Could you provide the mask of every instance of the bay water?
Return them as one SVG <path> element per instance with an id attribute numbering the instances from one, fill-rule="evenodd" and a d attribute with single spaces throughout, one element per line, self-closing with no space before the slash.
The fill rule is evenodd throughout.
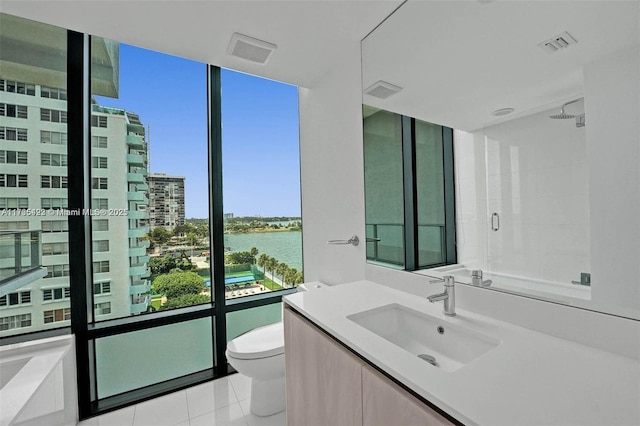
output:
<path id="1" fill-rule="evenodd" d="M 256 247 L 259 251 L 257 257 L 264 253 L 291 267 L 295 267 L 298 271 L 302 271 L 302 232 L 298 231 L 290 231 L 288 232 L 243 233 L 237 234 L 224 234 L 224 246 L 233 252 L 244 251 L 249 251 L 252 247 Z"/>

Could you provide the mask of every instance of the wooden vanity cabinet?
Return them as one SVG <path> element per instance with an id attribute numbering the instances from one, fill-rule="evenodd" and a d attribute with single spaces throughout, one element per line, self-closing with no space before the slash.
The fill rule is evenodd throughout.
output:
<path id="1" fill-rule="evenodd" d="M 363 425 L 372 426 L 387 426 L 391 425 L 398 426 L 412 425 L 447 426 L 454 424 L 424 404 L 405 390 L 370 366 L 366 365 L 362 367 L 363 411 Z"/>
<path id="2" fill-rule="evenodd" d="M 453 424 L 395 383 L 377 371 L 306 319 L 285 305 L 284 316 L 285 343 L 287 425 L 295 426 L 318 425 L 424 425 L 447 426 Z"/>
<path id="3" fill-rule="evenodd" d="M 362 425 L 362 393 L 361 382 L 363 362 L 308 321 L 290 309 L 285 309 L 284 314 L 287 424 L 299 426 L 310 425 Z"/>

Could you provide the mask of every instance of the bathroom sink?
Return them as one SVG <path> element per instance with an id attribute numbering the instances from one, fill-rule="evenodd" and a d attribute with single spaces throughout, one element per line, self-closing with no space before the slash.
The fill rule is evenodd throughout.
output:
<path id="1" fill-rule="evenodd" d="M 425 361 L 425 365 L 432 365 L 445 371 L 451 372 L 455 371 L 499 345 L 499 340 L 456 325 L 451 324 L 436 317 L 413 310 L 398 304 L 390 304 L 381 307 L 350 315 L 347 318 L 370 331 Z"/>

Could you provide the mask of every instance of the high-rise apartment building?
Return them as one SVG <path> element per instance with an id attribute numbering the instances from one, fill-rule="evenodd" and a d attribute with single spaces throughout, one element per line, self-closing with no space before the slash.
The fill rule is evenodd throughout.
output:
<path id="1" fill-rule="evenodd" d="M 163 226 L 169 230 L 178 225 L 184 225 L 185 221 L 185 198 L 184 187 L 185 177 L 175 176 L 168 176 L 162 173 L 151 173 L 148 178 L 149 184 L 149 224 L 151 228 L 159 226 Z"/>
<path id="2" fill-rule="evenodd" d="M 71 314 L 69 280 L 69 256 L 68 215 L 90 214 L 92 219 L 94 321 L 127 316 L 147 311 L 149 303 L 148 241 L 144 238 L 148 231 L 146 224 L 148 218 L 147 147 L 144 128 L 137 115 L 121 109 L 103 107 L 94 102 L 92 106 L 91 129 L 91 210 L 83 212 L 68 210 L 67 147 L 67 106 L 65 89 L 47 85 L 54 81 L 64 82 L 51 77 L 50 69 L 38 69 L 25 64 L 24 81 L 19 81 L 21 63 L 15 62 L 5 68 L 0 73 L 0 253 L 0 337 L 68 325 Z M 39 260 L 40 251 L 44 277 L 25 281 L 19 273 L 13 274 L 16 255 Z M 112 66 L 117 68 L 117 51 L 104 46 Z M 17 230 L 27 235 L 20 246 L 13 244 Z M 117 85 L 113 84 L 111 92 L 103 89 L 101 94 L 117 97 Z"/>

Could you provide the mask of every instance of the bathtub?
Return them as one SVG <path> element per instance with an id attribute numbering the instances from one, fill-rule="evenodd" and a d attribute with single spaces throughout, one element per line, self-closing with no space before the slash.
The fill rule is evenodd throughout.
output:
<path id="1" fill-rule="evenodd" d="M 554 299 L 559 298 L 564 299 L 591 300 L 591 288 L 588 286 L 568 284 L 525 277 L 492 272 L 483 272 L 483 280 L 492 280 L 491 287 L 493 288 L 510 292 L 531 294 L 543 298 L 553 296 Z M 419 271 L 423 274 L 439 278 L 441 278 L 445 275 L 453 275 L 456 282 L 471 284 L 471 271 L 478 268 L 469 268 L 462 264 L 456 264 Z"/>
<path id="2" fill-rule="evenodd" d="M 0 426 L 21 425 L 71 425 L 77 423 L 77 406 L 73 341 L 71 336 L 56 337 L 0 347 Z"/>

